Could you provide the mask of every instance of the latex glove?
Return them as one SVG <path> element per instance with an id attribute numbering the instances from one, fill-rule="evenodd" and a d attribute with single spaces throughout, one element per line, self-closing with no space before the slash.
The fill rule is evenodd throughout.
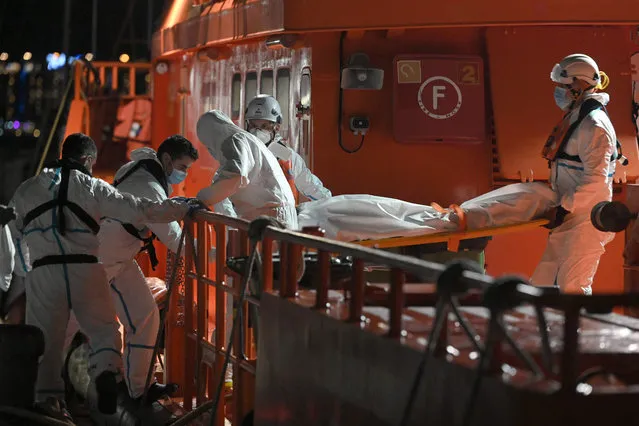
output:
<path id="1" fill-rule="evenodd" d="M 195 213 L 199 211 L 204 210 L 210 211 L 210 209 L 201 201 L 197 199 L 190 199 L 187 204 L 188 204 L 189 208 L 188 216 L 192 218 L 194 217 Z"/>
<path id="2" fill-rule="evenodd" d="M 189 197 L 179 196 L 174 196 L 176 197 L 171 197 L 171 200 L 179 201 L 180 202 L 189 203 L 187 202 L 191 199 Z"/>
<path id="3" fill-rule="evenodd" d="M 549 223 L 543 226 L 551 230 L 561 225 L 566 217 L 570 212 L 565 209 L 561 206 L 557 206 L 548 211 L 544 216 L 549 219 Z"/>

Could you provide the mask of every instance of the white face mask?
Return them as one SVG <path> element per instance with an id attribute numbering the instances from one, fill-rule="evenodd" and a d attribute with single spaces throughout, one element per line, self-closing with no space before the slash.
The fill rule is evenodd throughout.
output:
<path id="1" fill-rule="evenodd" d="M 570 93 L 569 89 L 564 88 L 557 86 L 554 90 L 554 99 L 556 104 L 561 110 L 566 111 L 568 110 L 574 101 Z"/>
<path id="2" fill-rule="evenodd" d="M 264 143 L 267 144 L 271 142 L 273 138 L 273 133 L 266 130 L 257 128 L 252 129 L 248 132 L 255 136 L 259 139 Z"/>

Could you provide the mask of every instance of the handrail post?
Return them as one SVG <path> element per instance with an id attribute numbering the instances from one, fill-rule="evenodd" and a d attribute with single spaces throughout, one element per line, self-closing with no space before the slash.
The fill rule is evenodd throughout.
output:
<path id="1" fill-rule="evenodd" d="M 326 309 L 328 306 L 328 295 L 331 277 L 330 270 L 330 254 L 324 250 L 320 250 L 318 254 L 319 282 L 316 288 L 316 298 L 315 309 Z"/>
<path id="2" fill-rule="evenodd" d="M 227 314 L 226 310 L 227 304 L 227 295 L 222 285 L 224 285 L 226 280 L 227 236 L 227 227 L 223 224 L 215 223 L 216 245 L 216 289 L 215 287 L 216 301 L 215 342 L 216 352 L 214 374 L 214 379 L 210 381 L 209 392 L 209 397 L 213 398 L 218 384 L 213 380 L 225 380 L 222 374 L 224 366 L 224 352 L 229 349 L 226 344 L 227 339 L 226 332 L 226 328 Z M 216 414 L 215 425 L 223 425 L 226 403 L 224 398 L 220 398 L 219 407 Z"/>
<path id="3" fill-rule="evenodd" d="M 196 402 L 198 406 L 205 401 L 206 380 L 207 376 L 206 371 L 207 367 L 203 362 L 203 352 L 202 343 L 205 339 L 208 340 L 208 292 L 207 285 L 202 279 L 204 275 L 207 275 L 208 263 L 207 237 L 205 223 L 202 219 L 196 221 L 197 237 L 196 260 L 197 288 L 197 347 L 196 345 L 197 353 L 196 364 L 197 368 L 196 385 Z"/>
<path id="4" fill-rule="evenodd" d="M 129 94 L 131 97 L 135 97 L 136 93 L 136 68 L 132 66 L 129 69 Z"/>
<path id="5" fill-rule="evenodd" d="M 263 264 L 262 267 L 262 275 L 263 285 L 262 292 L 269 292 L 273 290 L 273 241 L 270 237 L 265 237 L 262 242 L 262 260 Z"/>
<path id="6" fill-rule="evenodd" d="M 298 276 L 297 278 L 299 267 L 303 266 L 300 263 L 301 247 L 296 244 L 288 244 L 288 258 L 286 267 L 287 281 L 287 288 L 286 297 L 296 297 L 298 288 Z"/>
<path id="7" fill-rule="evenodd" d="M 353 263 L 353 276 L 351 282 L 351 296 L 349 312 L 349 322 L 357 323 L 361 322 L 363 310 L 365 282 L 364 271 L 364 262 L 360 259 L 355 259 Z"/>
<path id="8" fill-rule="evenodd" d="M 194 394 L 193 383 L 195 372 L 195 368 L 194 359 L 196 359 L 196 343 L 192 338 L 194 327 L 193 308 L 194 310 L 194 279 L 188 274 L 193 268 L 193 255 L 190 243 L 192 242 L 186 241 L 185 248 L 185 297 L 184 308 L 185 322 L 184 326 L 185 340 L 185 356 L 184 360 L 185 364 L 184 401 L 184 409 L 188 411 L 192 409 L 192 402 Z M 192 236 L 194 229 L 193 222 L 186 220 L 184 223 L 184 230 L 189 230 Z"/>
<path id="9" fill-rule="evenodd" d="M 402 327 L 402 318 L 405 299 L 404 289 L 405 279 L 405 273 L 400 269 L 394 267 L 391 271 L 390 306 L 389 337 L 393 338 L 397 338 L 401 337 Z"/>
<path id="10" fill-rule="evenodd" d="M 119 67 L 117 66 L 113 66 L 111 70 L 112 71 L 111 90 L 113 91 L 117 91 L 118 89 L 118 75 Z"/>
<path id="11" fill-rule="evenodd" d="M 279 296 L 283 298 L 290 297 L 288 296 L 289 292 L 288 287 L 289 287 L 288 280 L 287 265 L 289 257 L 289 244 L 283 241 L 279 241 L 280 266 L 279 281 Z"/>

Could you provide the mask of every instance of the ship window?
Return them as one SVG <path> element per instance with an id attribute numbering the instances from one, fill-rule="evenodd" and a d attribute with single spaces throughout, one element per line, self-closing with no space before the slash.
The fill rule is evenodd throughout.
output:
<path id="1" fill-rule="evenodd" d="M 309 68 L 303 68 L 302 72 L 300 84 L 300 102 L 304 108 L 310 107 L 311 103 L 311 77 Z"/>
<path id="2" fill-rule="evenodd" d="M 249 103 L 257 94 L 257 72 L 250 72 L 246 74 L 245 89 L 245 108 Z"/>
<path id="3" fill-rule="evenodd" d="M 264 70 L 261 72 L 260 91 L 261 94 L 273 95 L 273 70 Z"/>
<path id="4" fill-rule="evenodd" d="M 289 125 L 289 108 L 290 78 L 290 70 L 285 68 L 277 69 L 276 92 L 276 98 L 280 105 L 281 106 L 283 118 L 282 123 L 282 129 L 288 129 Z"/>
<path id="5" fill-rule="evenodd" d="M 233 120 L 237 120 L 240 118 L 241 104 L 241 74 L 237 73 L 233 75 L 232 81 L 231 106 L 232 112 L 231 110 Z"/>

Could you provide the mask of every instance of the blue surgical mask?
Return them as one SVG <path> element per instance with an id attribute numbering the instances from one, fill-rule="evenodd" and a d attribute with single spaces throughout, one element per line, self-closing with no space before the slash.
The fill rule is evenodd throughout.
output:
<path id="1" fill-rule="evenodd" d="M 569 90 L 569 89 L 564 88 L 557 86 L 554 90 L 554 99 L 556 104 L 561 110 L 566 111 L 568 110 L 574 101 Z"/>
<path id="2" fill-rule="evenodd" d="M 183 182 L 187 175 L 187 173 L 183 171 L 174 168 L 170 175 L 169 175 L 167 179 L 168 183 L 173 184 L 178 184 L 182 182 Z"/>

